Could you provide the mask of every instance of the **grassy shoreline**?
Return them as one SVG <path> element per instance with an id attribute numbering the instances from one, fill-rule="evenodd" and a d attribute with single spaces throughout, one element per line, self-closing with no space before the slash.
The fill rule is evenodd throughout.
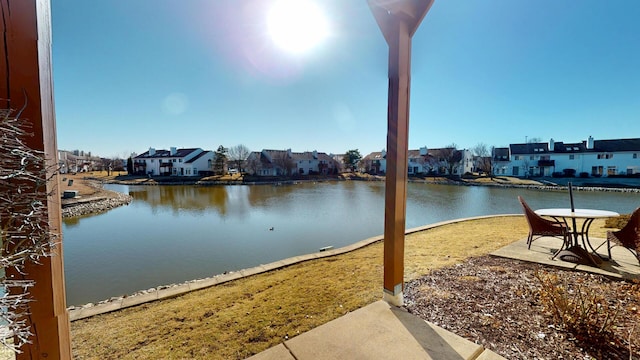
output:
<path id="1" fill-rule="evenodd" d="M 382 243 L 378 242 L 350 253 L 309 261 L 176 297 L 78 321 L 72 323 L 73 352 L 76 359 L 191 358 L 214 359 L 242 359 L 380 299 L 382 295 Z M 465 221 L 434 228 L 407 235 L 405 245 L 405 280 L 409 281 L 435 269 L 459 263 L 469 257 L 482 255 L 526 236 L 528 228 L 523 216 L 514 216 Z M 604 236 L 603 222 L 594 224 L 592 228 L 594 236 Z"/>

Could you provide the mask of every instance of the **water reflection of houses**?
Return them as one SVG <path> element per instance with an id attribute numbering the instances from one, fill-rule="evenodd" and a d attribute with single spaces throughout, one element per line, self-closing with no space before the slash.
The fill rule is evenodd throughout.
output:
<path id="1" fill-rule="evenodd" d="M 169 186 L 131 186 L 128 193 L 137 201 L 144 202 L 157 211 L 164 211 L 169 210 L 175 214 L 183 212 L 202 214 L 208 211 L 215 211 L 221 215 L 242 217 L 248 214 L 252 208 L 258 207 L 269 208 L 274 200 L 281 199 L 294 190 L 297 185 L 288 185 L 278 186 L 270 184 L 252 186 L 244 185 L 210 186 L 175 185 Z"/>

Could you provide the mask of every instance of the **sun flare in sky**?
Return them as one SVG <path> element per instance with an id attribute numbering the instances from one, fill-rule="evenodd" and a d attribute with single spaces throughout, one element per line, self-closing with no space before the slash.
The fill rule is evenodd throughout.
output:
<path id="1" fill-rule="evenodd" d="M 323 41 L 329 34 L 329 28 L 328 21 L 324 12 L 316 3 L 311 0 L 276 0 L 268 12 L 267 23 L 269 35 L 277 46 L 285 51 L 295 54 L 302 54 L 307 52 L 315 47 Z"/>

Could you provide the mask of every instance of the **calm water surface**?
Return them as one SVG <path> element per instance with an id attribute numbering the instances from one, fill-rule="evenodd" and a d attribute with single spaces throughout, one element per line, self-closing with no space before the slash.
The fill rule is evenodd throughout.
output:
<path id="1" fill-rule="evenodd" d="M 63 229 L 67 300 L 69 305 L 79 305 L 162 285 L 181 282 L 268 263 L 292 256 L 314 252 L 325 246 L 341 247 L 383 233 L 384 209 L 384 182 L 332 182 L 277 186 L 270 185 L 198 187 L 188 186 L 137 186 L 109 185 L 105 188 L 133 195 L 134 202 L 100 215 L 64 220 Z M 408 188 L 407 211 L 407 229 L 446 220 L 472 216 L 522 212 L 516 196 L 522 195 L 533 208 L 570 206 L 567 192 L 548 192 L 533 190 L 417 184 L 411 183 Z M 604 192 L 574 192 L 576 207 L 604 209 L 628 214 L 640 204 L 640 194 Z"/>

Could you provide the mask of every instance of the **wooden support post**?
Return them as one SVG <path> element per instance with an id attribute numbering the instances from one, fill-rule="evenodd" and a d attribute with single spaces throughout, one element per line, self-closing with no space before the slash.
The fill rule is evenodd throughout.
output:
<path id="1" fill-rule="evenodd" d="M 57 151 L 52 74 L 51 51 L 51 19 L 50 0 L 0 0 L 0 58 L 2 62 L 0 66 L 0 100 L 3 105 L 17 110 L 27 105 L 20 118 L 29 120 L 33 136 L 23 139 L 29 148 L 43 152 L 49 169 L 54 169 L 57 164 Z M 46 185 L 48 196 L 41 200 L 47 204 L 48 220 L 50 231 L 57 235 L 58 244 L 53 257 L 41 259 L 41 264 L 28 264 L 25 275 L 9 270 L 7 274 L 16 278 L 24 277 L 35 281 L 35 286 L 30 291 L 34 301 L 30 303 L 30 314 L 28 318 L 33 334 L 32 343 L 21 347 L 22 353 L 17 355 L 17 359 L 71 359 L 70 327 L 66 304 L 62 251 L 60 195 L 58 177 L 54 176 Z"/>
<path id="2" fill-rule="evenodd" d="M 384 258 L 384 299 L 395 306 L 403 305 L 404 273 L 404 240 L 406 221 L 406 198 L 407 186 L 410 85 L 411 39 L 434 0 L 400 0 L 393 2 L 382 0 L 368 0 L 372 12 L 382 32 L 389 47 L 388 129 L 387 139 L 385 201 Z"/>

